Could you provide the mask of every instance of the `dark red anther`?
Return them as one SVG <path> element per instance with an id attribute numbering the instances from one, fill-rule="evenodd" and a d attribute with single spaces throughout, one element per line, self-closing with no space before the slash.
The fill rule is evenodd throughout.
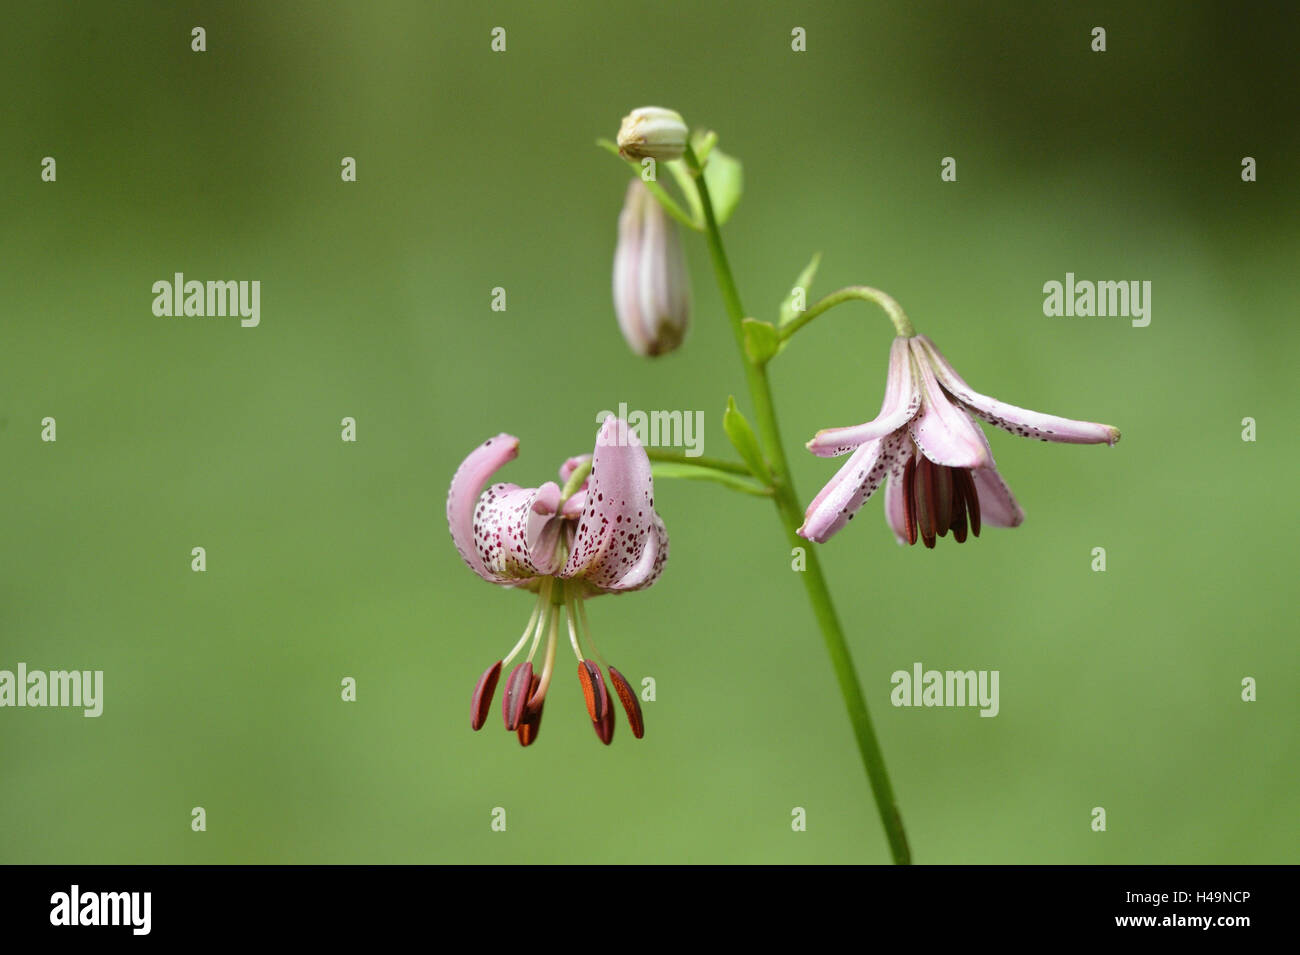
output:
<path id="1" fill-rule="evenodd" d="M 516 731 L 521 746 L 527 747 L 536 741 L 540 728 L 544 699 L 534 701 L 533 697 L 541 680 L 538 676 L 533 676 L 531 680 L 528 695 L 529 701 L 523 716 L 518 724 Z"/>
<path id="2" fill-rule="evenodd" d="M 915 503 L 919 535 L 926 548 L 935 548 L 936 540 L 934 503 L 934 466 L 928 458 L 922 457 L 918 463 L 915 484 Z"/>
<path id="3" fill-rule="evenodd" d="M 914 545 L 917 540 L 917 525 L 915 495 L 915 485 L 916 469 L 914 456 L 909 456 L 904 469 L 902 480 L 902 489 L 904 512 L 904 520 L 908 545 Z"/>
<path id="4" fill-rule="evenodd" d="M 612 707 L 606 705 L 602 720 L 597 721 L 593 721 L 593 727 L 598 737 L 604 744 L 609 745 L 613 739 L 615 725 Z"/>
<path id="5" fill-rule="evenodd" d="M 502 667 L 502 661 L 497 661 L 482 674 L 476 685 L 472 696 L 471 707 L 471 728 L 476 731 L 482 727 L 490 709 Z"/>
<path id="6" fill-rule="evenodd" d="M 644 723 L 638 697 L 628 682 L 616 668 L 609 666 L 609 672 L 611 681 L 628 718 L 634 737 L 638 739 L 643 738 L 644 732 Z"/>
<path id="7" fill-rule="evenodd" d="M 971 534 L 978 538 L 981 529 L 980 510 L 978 496 L 971 472 L 966 469 L 955 469 L 954 474 L 955 481 L 960 484 L 969 520 Z"/>
<path id="8" fill-rule="evenodd" d="M 503 698 L 503 717 L 507 730 L 514 731 L 523 717 L 525 708 L 531 693 L 533 676 L 531 663 L 525 662 L 515 666 L 508 678 Z"/>
<path id="9" fill-rule="evenodd" d="M 935 530 L 938 537 L 946 536 L 952 519 L 953 495 L 952 468 L 935 465 L 933 469 L 934 477 L 934 498 Z"/>
<path id="10" fill-rule="evenodd" d="M 959 470 L 954 470 L 952 478 L 952 512 L 950 528 L 957 543 L 964 543 L 967 538 L 968 527 L 967 523 L 965 497 Z"/>
<path id="11" fill-rule="evenodd" d="M 582 660 L 578 666 L 578 673 L 590 719 L 595 723 L 600 722 L 609 708 L 608 694 L 599 666 L 591 660 Z"/>

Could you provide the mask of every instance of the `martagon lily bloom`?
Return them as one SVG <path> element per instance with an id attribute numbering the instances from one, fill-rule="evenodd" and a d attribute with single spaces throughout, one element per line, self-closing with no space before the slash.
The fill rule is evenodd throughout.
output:
<path id="1" fill-rule="evenodd" d="M 968 531 L 978 537 L 982 523 L 999 527 L 1017 527 L 1024 519 L 1023 511 L 998 472 L 988 442 L 972 416 L 1019 436 L 1062 443 L 1115 445 L 1121 433 L 1110 425 L 1066 419 L 1016 407 L 973 391 L 926 336 L 897 337 L 892 344 L 885 397 L 878 417 L 862 425 L 822 430 L 806 445 L 817 456 L 834 457 L 853 451 L 852 456 L 809 505 L 799 535 L 823 543 L 841 529 L 886 480 L 885 517 L 899 542 L 914 545 L 919 538 L 929 548 L 950 531 L 958 544 L 966 541 Z"/>
<path id="2" fill-rule="evenodd" d="M 535 741 L 554 670 L 561 616 L 567 616 L 568 640 L 577 659 L 580 684 L 597 737 L 609 745 L 614 733 L 613 707 L 588 625 L 584 601 L 596 595 L 646 589 L 658 579 L 669 552 L 665 525 L 655 511 L 650 461 L 635 434 L 619 417 L 609 416 L 602 425 L 593 454 L 568 459 L 559 472 L 570 494 L 566 497 L 554 481 L 530 489 L 503 482 L 482 490 L 496 470 L 517 456 L 519 439 L 504 433 L 489 439 L 469 454 L 454 475 L 447 500 L 447 518 L 454 544 L 469 568 L 489 582 L 538 594 L 534 609 L 521 637 L 508 655 L 488 668 L 479 679 L 471 699 L 471 727 L 476 731 L 485 723 L 501 672 L 531 643 L 526 659 L 511 670 L 506 683 L 502 710 L 505 725 L 525 747 Z M 644 726 L 638 696 L 618 669 L 605 667 L 636 738 L 643 736 Z M 532 666 L 544 632 L 548 637 L 539 673 Z M 590 463 L 590 473 L 577 488 L 571 487 L 577 479 Z"/>

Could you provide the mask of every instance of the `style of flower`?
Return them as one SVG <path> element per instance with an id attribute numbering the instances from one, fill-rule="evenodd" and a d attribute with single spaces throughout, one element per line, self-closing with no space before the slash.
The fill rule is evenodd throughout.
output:
<path id="1" fill-rule="evenodd" d="M 566 617 L 569 642 L 578 661 L 578 677 L 595 731 L 603 743 L 610 744 L 614 730 L 613 707 L 588 625 L 584 600 L 602 594 L 646 589 L 658 578 L 669 553 L 665 524 L 655 512 L 650 462 L 634 431 L 621 419 L 611 415 L 602 423 L 592 455 L 571 458 L 559 469 L 567 496 L 554 481 L 531 489 L 504 482 L 482 489 L 497 470 L 518 455 L 518 438 L 503 433 L 484 442 L 465 459 L 453 477 L 447 500 L 447 518 L 454 544 L 469 568 L 491 583 L 538 594 L 529 623 L 511 652 L 482 673 L 471 698 L 471 727 L 476 730 L 485 723 L 502 670 L 531 643 L 526 659 L 509 671 L 503 696 L 503 721 L 525 747 L 537 739 L 544 704 L 554 672 L 561 617 Z M 611 682 L 637 739 L 643 736 L 644 726 L 637 694 L 619 671 L 607 665 Z M 547 639 L 540 673 L 532 665 L 545 632 Z"/>
<path id="2" fill-rule="evenodd" d="M 822 430 L 806 445 L 817 456 L 831 457 L 853 452 L 849 460 L 810 503 L 798 534 L 816 542 L 826 542 L 848 522 L 885 480 L 885 515 L 899 543 L 915 544 L 919 537 L 929 549 L 950 531 L 959 544 L 971 533 L 978 536 L 982 524 L 1012 528 L 1023 522 L 1024 513 L 998 472 L 988 442 L 972 416 L 1019 436 L 1063 443 L 1115 445 L 1121 433 L 1110 425 L 1072 420 L 1019 408 L 973 391 L 926 336 L 896 337 L 891 348 L 885 396 L 878 417 L 862 425 Z"/>

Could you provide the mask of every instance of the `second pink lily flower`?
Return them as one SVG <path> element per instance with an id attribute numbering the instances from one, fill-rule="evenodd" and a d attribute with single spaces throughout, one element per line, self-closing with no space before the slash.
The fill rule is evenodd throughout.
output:
<path id="1" fill-rule="evenodd" d="M 950 531 L 957 542 L 965 542 L 968 532 L 978 536 L 981 526 L 1018 527 L 1025 515 L 998 472 L 986 438 L 972 416 L 1017 435 L 1051 442 L 1114 445 L 1120 438 L 1119 430 L 1109 425 L 1068 419 L 1016 407 L 973 391 L 926 336 L 897 337 L 892 344 L 885 397 L 878 417 L 861 425 L 822 430 L 806 446 L 817 456 L 832 457 L 852 452 L 852 456 L 809 505 L 799 535 L 817 542 L 826 542 L 847 523 L 884 482 L 886 518 L 900 543 L 914 544 L 919 538 L 929 548 Z"/>

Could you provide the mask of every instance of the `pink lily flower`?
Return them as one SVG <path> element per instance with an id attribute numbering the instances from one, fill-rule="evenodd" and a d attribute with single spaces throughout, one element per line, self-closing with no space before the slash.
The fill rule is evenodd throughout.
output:
<path id="1" fill-rule="evenodd" d="M 510 653 L 483 672 L 471 697 L 471 727 L 477 731 L 485 722 L 501 672 L 532 641 L 526 660 L 514 667 L 507 679 L 503 702 L 505 728 L 516 732 L 522 746 L 531 745 L 539 731 L 543 705 L 554 673 L 560 621 L 566 610 L 568 633 L 589 715 L 599 739 L 609 745 L 614 731 L 613 707 L 599 664 L 584 653 L 584 645 L 595 654 L 583 601 L 597 595 L 645 589 L 658 579 L 669 552 L 665 525 L 655 511 L 650 461 L 635 434 L 621 418 L 609 416 L 600 429 L 593 454 L 567 459 L 559 473 L 566 486 L 577 469 L 591 463 L 590 475 L 566 499 L 554 481 L 530 489 L 503 482 L 482 490 L 495 471 L 518 455 L 518 438 L 503 433 L 484 442 L 465 459 L 453 477 L 447 500 L 447 519 L 455 547 L 470 569 L 489 582 L 538 594 L 528 625 Z M 636 738 L 643 737 L 644 725 L 637 695 L 619 671 L 609 665 L 609 675 Z M 547 638 L 544 663 L 536 674 L 532 664 L 545 631 Z"/>
<path id="2" fill-rule="evenodd" d="M 1121 433 L 1110 425 L 1066 419 L 1017 407 L 975 392 L 956 372 L 927 336 L 897 337 L 892 344 L 885 397 L 878 417 L 862 425 L 822 430 L 806 445 L 817 456 L 834 457 L 853 451 L 852 456 L 809 505 L 799 535 L 819 543 L 831 539 L 887 479 L 884 512 L 899 543 L 915 544 L 919 537 L 929 549 L 951 530 L 957 543 L 965 542 L 968 530 L 977 537 L 982 523 L 999 527 L 1017 527 L 1024 519 L 1023 511 L 998 472 L 988 442 L 972 416 L 1019 436 L 1064 443 L 1115 445 Z"/>

